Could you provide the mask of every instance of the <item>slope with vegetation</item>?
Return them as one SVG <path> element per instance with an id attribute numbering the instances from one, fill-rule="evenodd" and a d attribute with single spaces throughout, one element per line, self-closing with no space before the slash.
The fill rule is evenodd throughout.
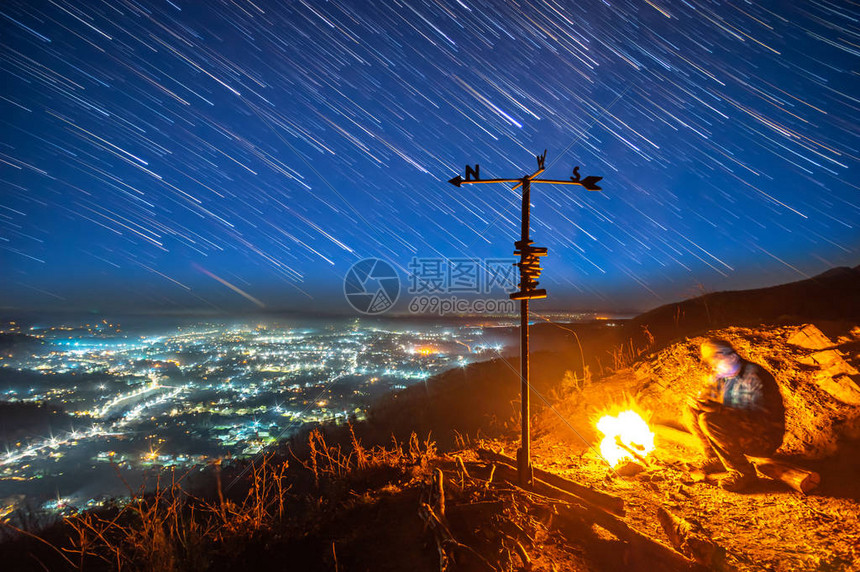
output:
<path id="1" fill-rule="evenodd" d="M 533 461 L 543 480 L 531 491 L 517 486 L 516 473 L 507 460 L 518 448 L 519 360 L 503 357 L 449 371 L 384 399 L 372 408 L 364 423 L 316 428 L 259 460 L 212 466 L 201 472 L 163 474 L 154 494 L 136 495 L 133 503 L 75 516 L 39 533 L 2 529 L 11 538 L 0 546 L 0 559 L 18 569 L 226 570 L 251 567 L 307 570 L 626 570 L 630 569 L 849 570 L 860 568 L 860 492 L 856 480 L 860 432 L 860 292 L 857 269 L 844 269 L 803 282 L 757 291 L 714 294 L 652 311 L 605 335 L 593 328 L 543 326 L 553 350 L 533 354 Z M 732 340 L 740 353 L 770 371 L 779 383 L 788 414 L 788 430 L 780 453 L 797 465 L 820 472 L 821 486 L 806 496 L 777 481 L 762 480 L 744 494 L 726 492 L 690 475 L 689 466 L 700 454 L 684 440 L 657 438 L 657 448 L 638 473 L 612 470 L 595 452 L 597 415 L 625 404 L 633 404 L 654 422 L 679 428 L 682 402 L 705 372 L 696 358 L 698 345 L 708 335 Z"/>

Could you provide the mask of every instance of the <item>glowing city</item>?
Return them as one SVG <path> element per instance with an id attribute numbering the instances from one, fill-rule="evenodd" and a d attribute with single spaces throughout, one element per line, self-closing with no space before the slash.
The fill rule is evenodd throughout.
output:
<path id="1" fill-rule="evenodd" d="M 63 412 L 50 418 L 50 433 L 6 440 L 0 456 L 0 498 L 4 497 L 2 512 L 7 513 L 25 501 L 48 496 L 55 499 L 42 504 L 45 509 L 92 505 L 102 498 L 122 493 L 120 476 L 135 483 L 148 467 L 203 467 L 215 457 L 249 457 L 310 423 L 362 419 L 370 402 L 388 392 L 423 380 L 440 371 L 496 355 L 502 348 L 480 325 L 438 326 L 431 323 L 401 323 L 351 319 L 305 322 L 230 323 L 217 321 L 128 331 L 121 325 L 104 319 L 95 323 L 46 327 L 5 323 L 3 333 L 29 335 L 33 343 L 18 351 L 6 350 L 0 358 L 1 397 L 9 402 L 49 403 Z"/>

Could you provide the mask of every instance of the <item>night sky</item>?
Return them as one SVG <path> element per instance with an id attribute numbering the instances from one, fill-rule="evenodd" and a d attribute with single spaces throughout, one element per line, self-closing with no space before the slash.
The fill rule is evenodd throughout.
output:
<path id="1" fill-rule="evenodd" d="M 388 259 L 405 273 L 411 257 L 510 257 L 519 231 L 519 194 L 502 185 L 452 187 L 447 180 L 479 162 L 482 177 L 518 177 L 535 171 L 535 155 L 548 148 L 546 177 L 567 178 L 576 164 L 583 175 L 602 175 L 602 193 L 592 193 L 575 186 L 534 187 L 532 236 L 537 245 L 549 247 L 541 282 L 551 296 L 540 308 L 645 309 L 708 291 L 757 287 L 801 279 L 837 266 L 860 264 L 858 149 L 860 15 L 856 3 L 823 1 L 583 0 L 567 2 L 365 1 L 18 1 L 0 2 L 0 308 L 99 310 L 251 310 L 280 308 L 350 311 L 342 295 L 342 278 L 353 263 L 369 256 Z"/>

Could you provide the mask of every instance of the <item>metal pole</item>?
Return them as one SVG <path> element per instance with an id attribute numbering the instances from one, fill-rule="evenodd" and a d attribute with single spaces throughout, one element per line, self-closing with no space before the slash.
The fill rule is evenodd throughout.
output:
<path id="1" fill-rule="evenodd" d="M 522 185 L 522 218 L 521 239 L 515 243 L 514 255 L 519 255 L 520 282 L 518 291 L 509 294 L 511 300 L 520 300 L 521 330 L 521 445 L 517 452 L 517 461 L 520 485 L 531 486 L 533 482 L 533 472 L 530 456 L 530 402 L 529 363 L 529 299 L 545 298 L 547 294 L 546 290 L 536 288 L 540 284 L 537 280 L 541 273 L 540 257 L 547 255 L 547 248 L 532 246 L 530 238 L 530 186 L 532 182 L 554 184 L 578 185 L 592 191 L 602 190 L 597 184 L 603 177 L 597 176 L 580 177 L 578 166 L 573 168 L 573 176 L 566 180 L 541 179 L 535 178 L 545 171 L 546 149 L 543 154 L 536 156 L 538 167 L 534 173 L 517 179 L 480 179 L 478 163 L 474 167 L 466 165 L 465 179 L 458 175 L 448 181 L 455 186 L 507 182 L 516 183 L 511 190 L 515 190 Z"/>
<path id="2" fill-rule="evenodd" d="M 522 299 L 520 309 L 521 319 L 521 445 L 519 459 L 519 478 L 521 486 L 530 486 L 532 482 L 532 470 L 530 460 L 530 424 L 529 420 L 530 412 L 529 371 L 529 299 Z"/>
<path id="3" fill-rule="evenodd" d="M 530 459 L 530 402 L 529 379 L 529 300 L 526 298 L 521 300 L 520 310 L 521 316 L 521 446 L 518 460 L 520 486 L 532 486 L 532 469 Z M 521 239 L 524 249 L 529 241 L 530 211 L 530 182 L 528 178 L 523 178 L 522 216 Z M 521 290 L 527 290 L 526 282 L 529 279 L 521 266 Z"/>

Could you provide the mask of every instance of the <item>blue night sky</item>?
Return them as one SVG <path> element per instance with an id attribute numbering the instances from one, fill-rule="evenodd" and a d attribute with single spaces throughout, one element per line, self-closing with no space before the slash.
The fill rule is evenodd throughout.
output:
<path id="1" fill-rule="evenodd" d="M 549 249 L 540 283 L 551 295 L 542 308 L 642 310 L 706 291 L 757 287 L 801 279 L 837 266 L 860 264 L 858 141 L 860 16 L 854 3 L 829 1 L 597 0 L 530 2 L 479 2 L 471 0 L 337 1 L 6 1 L 0 7 L 0 306 L 6 309 L 164 310 L 284 308 L 347 311 L 342 280 L 352 263 L 368 257 L 386 258 L 401 270 L 404 284 L 412 257 L 510 257 L 519 231 L 519 195 L 504 185 L 451 186 L 447 180 L 479 162 L 482 177 L 520 177 L 536 169 L 534 155 L 548 148 L 546 177 L 567 179 L 576 164 L 584 175 L 603 175 L 600 194 L 574 186 L 534 187 L 532 239 Z"/>

